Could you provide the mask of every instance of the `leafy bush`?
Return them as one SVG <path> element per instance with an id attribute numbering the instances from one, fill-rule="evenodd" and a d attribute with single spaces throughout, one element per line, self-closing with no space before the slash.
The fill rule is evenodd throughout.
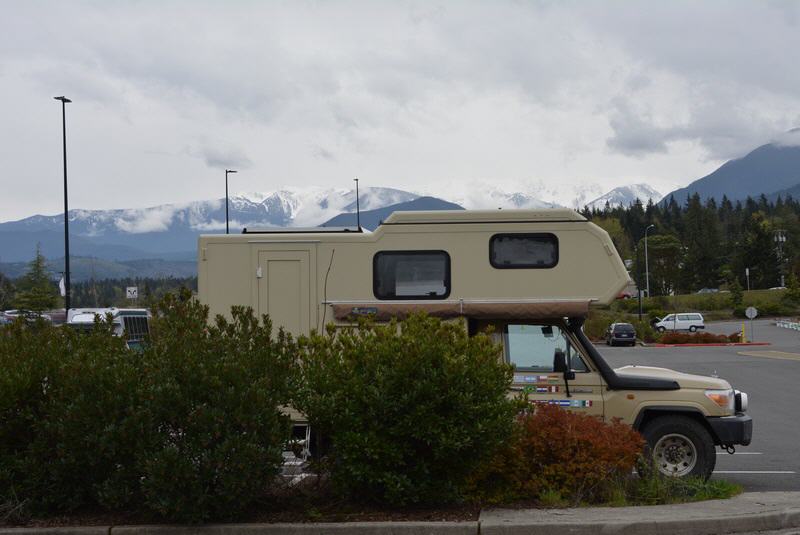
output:
<path id="1" fill-rule="evenodd" d="M 106 323 L 83 335 L 66 328 L 39 325 L 32 328 L 19 322 L 0 331 L 0 503 L 21 503 L 34 513 L 54 514 L 86 507 L 135 510 L 155 513 L 169 520 L 192 521 L 230 518 L 264 495 L 281 466 L 283 445 L 289 437 L 289 419 L 278 409 L 289 401 L 297 346 L 284 334 L 273 337 L 268 319 L 260 323 L 249 309 L 234 309 L 231 322 L 218 317 L 214 326 L 207 326 L 207 308 L 192 301 L 186 293 L 182 298 L 170 297 L 162 302 L 152 323 L 152 334 L 141 354 L 128 350 Z"/>
<path id="2" fill-rule="evenodd" d="M 280 470 L 284 445 L 289 437 L 289 417 L 280 410 L 290 399 L 297 345 L 281 330 L 274 338 L 269 319 L 258 320 L 249 308 L 233 307 L 230 322 L 219 315 L 212 327 L 207 324 L 208 308 L 188 299 L 188 292 L 181 298 L 167 296 L 158 306 L 151 330 L 152 334 L 142 354 L 141 401 L 138 412 L 144 433 L 137 459 L 144 505 L 168 518 L 189 521 L 202 521 L 212 518 L 231 518 L 263 494 Z"/>
<path id="3" fill-rule="evenodd" d="M 498 347 L 485 335 L 468 337 L 461 324 L 449 323 L 421 315 L 415 315 L 405 320 L 381 326 L 364 323 L 357 329 L 328 330 L 327 335 L 313 334 L 302 343 L 302 390 L 295 405 L 307 415 L 311 424 L 331 441 L 327 464 L 334 489 L 349 499 L 397 506 L 416 503 L 435 504 L 459 499 L 467 477 L 507 439 L 512 429 L 515 403 L 507 397 L 513 369 L 502 362 Z"/>
<path id="4" fill-rule="evenodd" d="M 793 314 L 796 309 L 782 302 L 763 302 L 760 304 L 754 304 L 758 311 L 758 317 L 775 316 L 788 316 Z M 741 318 L 746 318 L 745 312 L 747 307 L 752 305 L 746 305 L 734 309 L 734 316 Z"/>
<path id="5" fill-rule="evenodd" d="M 607 423 L 597 417 L 569 411 L 550 405 L 538 405 L 534 412 L 528 412 L 519 417 L 513 437 L 492 461 L 474 474 L 470 489 L 473 496 L 487 504 L 530 499 L 552 503 L 560 501 L 570 504 L 603 502 L 608 500 L 631 473 L 644 447 L 644 442 L 641 436 L 629 426 L 618 421 Z"/>
<path id="6" fill-rule="evenodd" d="M 98 323 L 94 331 L 81 335 L 70 329 L 56 327 L 43 323 L 33 326 L 18 321 L 0 331 L 0 499 L 4 502 L 12 498 L 26 504 L 30 511 L 68 511 L 89 503 L 99 503 L 102 488 L 128 469 L 137 435 L 130 426 L 136 400 L 136 365 L 133 353 L 127 350 L 122 339 L 112 336 L 108 323 Z"/>
<path id="7" fill-rule="evenodd" d="M 666 344 L 709 344 L 720 343 L 739 342 L 741 334 L 737 332 L 727 335 L 719 335 L 707 332 L 686 333 L 682 332 L 667 332 L 661 335 L 660 342 Z"/>

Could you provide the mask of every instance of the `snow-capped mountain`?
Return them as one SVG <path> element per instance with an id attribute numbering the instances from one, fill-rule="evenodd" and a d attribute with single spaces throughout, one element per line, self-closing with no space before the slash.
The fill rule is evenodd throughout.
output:
<path id="1" fill-rule="evenodd" d="M 113 260 L 130 260 L 152 258 L 189 260 L 195 258 L 198 234 L 225 232 L 225 207 L 224 198 L 203 201 L 169 204 L 139 209 L 88 210 L 78 209 L 70 211 L 71 254 L 75 256 L 89 256 Z M 229 213 L 231 233 L 239 233 L 243 227 L 288 226 L 317 226 L 342 214 L 355 212 L 355 192 L 351 189 L 285 187 L 274 191 L 232 195 L 230 199 Z M 597 186 L 577 185 L 565 186 L 558 191 L 559 202 L 540 184 L 533 184 L 515 192 L 484 184 L 453 184 L 449 195 L 434 195 L 432 206 L 447 208 L 457 205 L 469 209 L 535 209 L 565 206 L 581 208 L 585 197 L 590 194 L 596 195 Z M 37 215 L 16 221 L 0 223 L 0 262 L 26 261 L 32 258 L 37 243 L 41 244 L 42 251 L 48 258 L 60 258 L 63 254 L 63 215 Z M 393 205 L 398 209 L 413 209 L 413 201 L 426 197 L 420 193 L 381 187 L 364 187 L 359 193 L 360 208 L 364 212 L 374 211 L 381 214 L 378 220 L 387 217 L 380 210 Z M 658 200 L 661 196 L 646 184 L 617 188 L 591 202 L 601 209 L 606 203 L 627 205 L 636 198 Z M 541 197 L 545 194 L 550 196 L 548 201 Z"/>
<path id="2" fill-rule="evenodd" d="M 74 237 L 71 252 L 76 255 L 96 256 L 117 259 L 151 258 L 177 254 L 183 258 L 194 257 L 197 237 L 200 233 L 225 232 L 225 203 L 223 199 L 170 204 L 138 209 L 86 210 L 78 209 L 70 210 L 70 235 Z M 231 232 L 238 233 L 244 227 L 285 226 L 316 226 L 341 213 L 355 210 L 355 192 L 351 190 L 311 188 L 285 188 L 271 192 L 234 195 L 230 197 L 229 215 Z M 31 258 L 38 242 L 46 257 L 56 257 L 63 255 L 63 215 L 46 216 L 37 215 L 16 221 L 0 223 L 0 253 L 3 261 L 24 261 Z M 417 199 L 420 195 L 396 189 L 375 187 L 362 189 L 358 194 L 361 210 L 370 210 Z"/>
<path id="3" fill-rule="evenodd" d="M 655 204 L 662 199 L 663 195 L 647 184 L 643 183 L 618 187 L 599 197 L 585 204 L 590 208 L 601 210 L 608 204 L 611 208 L 621 206 L 626 207 L 634 203 L 637 199 L 645 204 L 651 199 Z"/>

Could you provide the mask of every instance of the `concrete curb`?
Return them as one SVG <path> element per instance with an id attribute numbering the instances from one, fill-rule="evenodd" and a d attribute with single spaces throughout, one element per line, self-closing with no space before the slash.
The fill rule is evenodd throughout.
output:
<path id="1" fill-rule="evenodd" d="M 566 509 L 492 509 L 482 511 L 478 522 L 361 522 L 339 523 L 253 524 L 227 524 L 192 526 L 164 525 L 15 528 L 0 528 L 0 535 L 260 535 L 332 535 L 353 533 L 360 535 L 558 535 L 566 533 L 573 535 L 615 534 L 636 535 L 697 535 L 781 530 L 800 527 L 800 492 L 759 492 L 746 493 L 731 499 L 686 504 L 613 508 L 601 507 Z"/>
<path id="2" fill-rule="evenodd" d="M 617 534 L 624 535 L 673 535 L 679 533 L 683 535 L 698 535 L 748 533 L 764 531 L 774 531 L 791 528 L 800 527 L 800 508 L 778 512 L 760 513 L 744 516 L 725 516 L 694 519 L 619 521 L 613 521 L 600 524 L 594 523 L 562 522 L 531 524 L 501 524 L 493 522 L 481 521 L 480 535 L 562 535 L 566 533 L 574 535 Z"/>
<path id="3" fill-rule="evenodd" d="M 700 344 L 702 343 L 694 344 L 651 344 L 646 347 L 671 348 L 696 347 L 715 347 L 738 346 L 767 346 L 771 345 L 771 342 L 741 342 L 737 343 L 716 343 Z"/>
<path id="4" fill-rule="evenodd" d="M 626 507 L 615 508 L 605 507 L 562 509 L 538 509 L 518 510 L 498 509 L 481 511 L 480 520 L 480 535 L 514 535 L 518 534 L 551 535 L 567 533 L 571 535 L 608 534 L 645 535 L 665 535 L 679 533 L 683 535 L 727 534 L 747 532 L 771 531 L 800 527 L 800 492 L 758 492 L 743 494 L 731 499 L 673 505 Z"/>

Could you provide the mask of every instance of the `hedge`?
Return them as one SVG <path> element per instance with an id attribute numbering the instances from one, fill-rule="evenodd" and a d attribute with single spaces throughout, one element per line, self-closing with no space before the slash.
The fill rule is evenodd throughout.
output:
<path id="1" fill-rule="evenodd" d="M 411 504 L 437 504 L 460 500 L 468 476 L 495 453 L 511 434 L 516 403 L 507 397 L 512 379 L 512 368 L 501 360 L 499 349 L 485 334 L 469 337 L 462 325 L 419 315 L 381 326 L 364 323 L 357 329 L 328 330 L 327 334 L 313 334 L 302 346 L 302 390 L 296 405 L 307 415 L 312 426 L 329 439 L 331 445 L 326 464 L 335 491 L 348 500 L 395 506 Z"/>
<path id="2" fill-rule="evenodd" d="M 0 330 L 0 501 L 23 503 L 31 514 L 52 515 L 83 509 L 128 510 L 169 520 L 194 522 L 233 518 L 267 494 L 281 468 L 283 447 L 289 436 L 289 419 L 279 408 L 288 403 L 294 383 L 296 344 L 282 332 L 273 337 L 268 318 L 257 319 L 249 309 L 233 308 L 231 321 L 219 317 L 209 326 L 207 308 L 193 301 L 186 292 L 181 297 L 169 296 L 157 308 L 150 335 L 141 354 L 128 350 L 107 324 L 98 323 L 96 329 L 82 336 L 68 328 L 40 325 L 33 328 L 20 322 Z"/>

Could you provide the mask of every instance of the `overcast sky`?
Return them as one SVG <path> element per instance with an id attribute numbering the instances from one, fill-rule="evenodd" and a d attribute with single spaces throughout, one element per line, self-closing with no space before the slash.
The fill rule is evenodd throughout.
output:
<path id="1" fill-rule="evenodd" d="M 559 200 L 569 190 L 647 182 L 666 194 L 800 124 L 800 1 L 498 2 L 375 2 L 25 1 L 3 1 L 0 19 L 0 221 L 63 210 L 60 104 L 51 97 L 68 95 L 67 126 L 71 208 L 136 207 L 223 197 L 225 166 L 240 170 L 232 179 L 231 192 L 272 190 L 284 186 L 350 187 L 356 175 L 365 184 L 447 195 L 462 184 L 485 184 Z"/>

